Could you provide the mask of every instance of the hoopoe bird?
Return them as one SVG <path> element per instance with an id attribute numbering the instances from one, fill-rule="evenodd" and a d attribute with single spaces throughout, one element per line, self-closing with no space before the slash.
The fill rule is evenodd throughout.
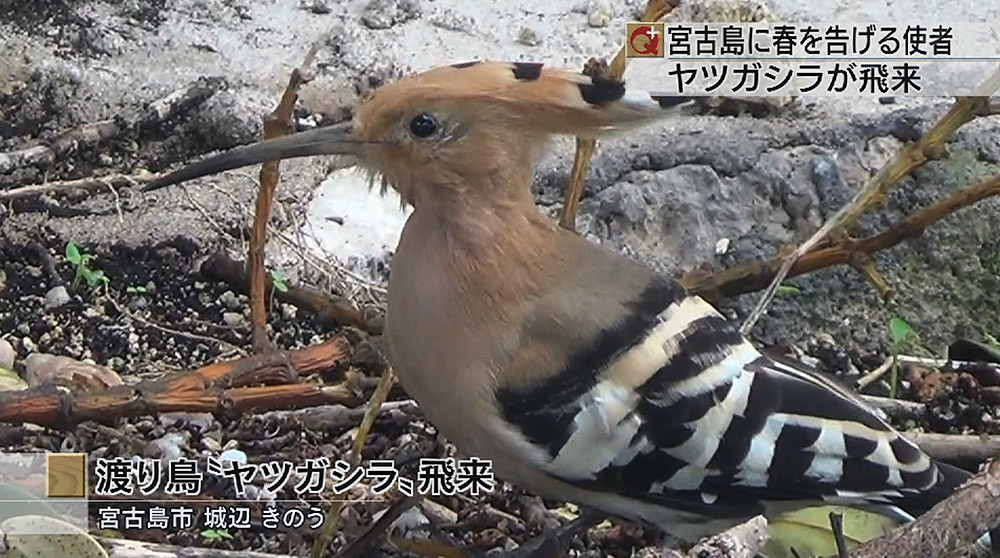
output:
<path id="1" fill-rule="evenodd" d="M 825 506 L 844 506 L 876 517 L 863 541 L 926 511 L 968 478 L 968 472 L 933 460 L 852 393 L 800 365 L 765 356 L 707 301 L 687 293 L 676 281 L 563 228 L 538 210 L 530 190 L 535 166 L 550 139 L 558 134 L 595 138 L 649 124 L 672 113 L 686 99 L 656 96 L 626 88 L 623 83 L 523 62 L 509 63 L 480 61 L 435 68 L 380 87 L 356 109 L 352 122 L 320 128 L 233 149 L 176 171 L 146 186 L 147 191 L 214 173 L 273 160 L 319 155 L 348 155 L 412 207 L 391 263 L 385 334 L 388 360 L 402 385 L 440 432 L 464 454 L 491 460 L 497 476 L 538 494 L 658 527 L 691 543 L 761 514 L 771 521 L 770 556 L 817 553 L 833 554 L 832 536 L 820 543 L 792 536 L 794 530 L 829 529 L 825 511 L 818 522 L 798 514 Z"/>

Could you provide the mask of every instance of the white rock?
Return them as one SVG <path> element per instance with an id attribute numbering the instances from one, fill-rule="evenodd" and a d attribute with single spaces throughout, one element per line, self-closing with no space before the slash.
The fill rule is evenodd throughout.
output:
<path id="1" fill-rule="evenodd" d="M 179 459 L 182 455 L 182 449 L 186 441 L 183 435 L 176 433 L 169 433 L 159 438 L 150 442 L 150 449 L 152 454 L 161 458 L 165 461 L 170 461 Z"/>
<path id="2" fill-rule="evenodd" d="M 11 344 L 5 339 L 0 338 L 0 368 L 12 370 L 16 354 Z"/>
<path id="3" fill-rule="evenodd" d="M 730 242 L 730 238 L 722 238 L 715 244 L 715 253 L 718 255 L 722 255 L 728 252 Z"/>
<path id="4" fill-rule="evenodd" d="M 238 312 L 224 312 L 222 316 L 223 321 L 227 326 L 232 327 L 241 327 L 246 324 L 243 314 Z"/>
<path id="5" fill-rule="evenodd" d="M 65 286 L 59 285 L 52 288 L 46 293 L 44 301 L 44 307 L 47 309 L 51 309 L 63 306 L 71 300 L 70 296 Z"/>
<path id="6" fill-rule="evenodd" d="M 219 459 L 221 462 L 232 461 L 241 464 L 247 464 L 247 455 L 242 450 L 234 449 L 229 449 L 221 453 Z"/>
<path id="7" fill-rule="evenodd" d="M 334 171 L 321 183 L 308 210 L 307 222 L 301 231 L 311 252 L 322 258 L 333 258 L 360 272 L 367 274 L 364 263 L 382 258 L 395 249 L 399 236 L 411 209 L 400 210 L 401 201 L 397 193 L 391 189 L 382 197 L 377 186 L 369 191 L 366 174 L 355 166 Z"/>
<path id="8" fill-rule="evenodd" d="M 606 0 L 591 0 L 587 8 L 587 18 L 589 26 L 598 28 L 608 26 L 613 17 L 613 11 L 610 3 Z"/>

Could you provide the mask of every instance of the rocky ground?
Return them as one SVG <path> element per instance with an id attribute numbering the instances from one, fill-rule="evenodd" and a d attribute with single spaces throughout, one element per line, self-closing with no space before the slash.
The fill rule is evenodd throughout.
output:
<path id="1" fill-rule="evenodd" d="M 155 172 L 259 137 L 262 116 L 273 109 L 290 73 L 317 40 L 316 79 L 304 87 L 295 118 L 299 129 L 349 118 L 350 105 L 368 90 L 403 73 L 445 63 L 482 57 L 540 61 L 576 69 L 592 55 L 609 56 L 619 46 L 621 25 L 639 9 L 641 2 L 486 2 L 412 0 L 253 2 L 242 0 L 7 0 L 0 10 L 0 193 L 29 184 L 103 174 Z M 57 193 L 5 201 L 0 209 L 0 365 L 24 374 L 26 357 L 48 352 L 105 365 L 130 381 L 250 353 L 248 298 L 200 274 L 203 259 L 223 248 L 243 259 L 254 198 L 255 171 L 248 169 L 145 195 L 128 186 L 109 191 Z M 950 105 L 946 100 L 898 98 L 893 105 L 870 101 L 805 100 L 761 116 L 706 113 L 677 119 L 635 135 L 600 143 L 578 223 L 582 232 L 676 275 L 701 265 L 722 268 L 771 256 L 784 244 L 803 240 L 907 142 L 920 136 Z M 1000 201 L 992 200 L 963 211 L 928 229 L 922 237 L 877 255 L 877 265 L 896 293 L 888 304 L 853 269 L 837 267 L 792 280 L 751 334 L 761 345 L 805 360 L 850 382 L 881 364 L 892 352 L 891 317 L 910 322 L 925 349 L 906 350 L 941 357 L 959 337 L 990 344 L 1000 332 Z M 348 183 L 336 160 L 284 161 L 267 262 L 294 283 L 312 285 L 379 307 L 401 214 L 373 219 L 371 213 L 394 205 Z M 357 421 L 317 428 L 284 415 L 209 418 L 191 415 L 126 420 L 107 426 L 88 422 L 68 434 L 22 426 L 3 429 L 0 442 L 6 450 L 80 449 L 108 456 L 160 455 L 168 445 L 186 454 L 239 449 L 252 460 L 347 455 Z M 991 116 L 967 125 L 949 145 L 950 157 L 925 165 L 888 198 L 886 207 L 863 219 L 858 235 L 869 234 L 1000 169 L 1000 120 Z M 563 520 L 564 509 L 504 485 L 489 498 L 441 498 L 447 534 L 484 551 L 513 546 Z M 998 401 L 982 380 L 908 371 L 901 386 L 903 396 L 928 403 L 928 413 L 898 426 L 950 433 L 1000 433 Z M 364 455 L 411 465 L 415 456 L 450 452 L 415 410 L 399 408 L 379 418 Z M 145 540 L 294 553 L 311 545 L 310 534 L 248 530 L 214 543 L 196 531 L 134 533 Z M 901 16 L 883 4 L 858 0 L 803 9 L 793 2 L 726 4 L 742 17 L 829 18 L 848 10 L 867 16 Z M 305 310 L 277 303 L 268 316 L 273 339 L 283 349 L 302 347 L 340 335 Z M 572 543 L 586 556 L 624 556 L 657 540 L 655 533 L 607 525 Z M 566 139 L 542 162 L 534 187 L 540 205 L 557 215 L 573 154 Z M 75 268 L 64 258 L 67 243 L 77 244 L 109 278 L 105 290 L 74 281 Z M 335 547 L 340 548 L 386 504 L 378 501 L 347 505 Z M 925 4 L 922 12 L 995 20 L 998 8 L 971 2 Z M 362 396 L 371 395 L 380 365 L 371 355 L 351 364 L 365 379 L 356 385 Z M 202 79 L 188 102 L 158 113 L 158 101 Z M 722 302 L 733 317 L 744 318 L 758 297 L 754 293 Z M 12 164 L 2 156 L 41 146 L 54 148 L 29 164 Z M 717 4 L 686 2 L 677 18 L 719 13 Z M 866 392 L 885 396 L 889 385 L 883 379 Z M 86 131 L 65 141 L 65 131 Z"/>

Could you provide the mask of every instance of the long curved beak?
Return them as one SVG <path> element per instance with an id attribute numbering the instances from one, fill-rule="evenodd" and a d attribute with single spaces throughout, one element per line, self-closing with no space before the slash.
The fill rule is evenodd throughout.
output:
<path id="1" fill-rule="evenodd" d="M 184 167 L 149 183 L 143 187 L 142 191 L 147 192 L 201 177 L 251 165 L 291 158 L 321 155 L 360 155 L 364 143 L 354 137 L 353 127 L 350 122 L 301 132 L 238 147 Z"/>

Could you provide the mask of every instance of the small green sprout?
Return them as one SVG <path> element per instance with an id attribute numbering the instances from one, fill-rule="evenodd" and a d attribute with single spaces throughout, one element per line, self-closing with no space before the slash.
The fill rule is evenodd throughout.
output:
<path id="1" fill-rule="evenodd" d="M 130 294 L 143 294 L 147 293 L 147 287 L 140 285 L 135 286 L 131 286 L 127 287 L 126 292 Z"/>
<path id="2" fill-rule="evenodd" d="M 907 321 L 902 318 L 896 316 L 891 318 L 889 326 L 891 335 L 893 341 L 891 374 L 890 379 L 890 397 L 895 399 L 898 380 L 898 357 L 904 348 L 912 346 L 920 341 L 914 329 Z"/>
<path id="3" fill-rule="evenodd" d="M 226 530 L 212 529 L 202 531 L 201 535 L 205 540 L 211 542 L 215 542 L 220 541 L 224 539 L 233 539 L 233 536 Z"/>
<path id="4" fill-rule="evenodd" d="M 82 253 L 74 243 L 70 242 L 66 245 L 65 256 L 68 261 L 76 267 L 76 273 L 71 286 L 75 289 L 82 278 L 92 288 L 96 288 L 103 284 L 108 284 L 110 280 L 101 269 L 90 269 L 90 263 L 95 257 L 90 254 Z"/>
<path id="5" fill-rule="evenodd" d="M 792 285 L 786 284 L 782 284 L 777 287 L 777 295 L 789 296 L 798 295 L 802 292 L 798 287 Z"/>
<path id="6" fill-rule="evenodd" d="M 288 286 L 286 282 L 286 278 L 281 271 L 277 270 L 273 270 L 271 273 L 273 285 L 275 289 L 281 292 L 288 292 Z"/>
<path id="7" fill-rule="evenodd" d="M 984 332 L 984 334 L 987 344 L 1000 351 L 1000 339 L 994 336 L 987 332 Z"/>

